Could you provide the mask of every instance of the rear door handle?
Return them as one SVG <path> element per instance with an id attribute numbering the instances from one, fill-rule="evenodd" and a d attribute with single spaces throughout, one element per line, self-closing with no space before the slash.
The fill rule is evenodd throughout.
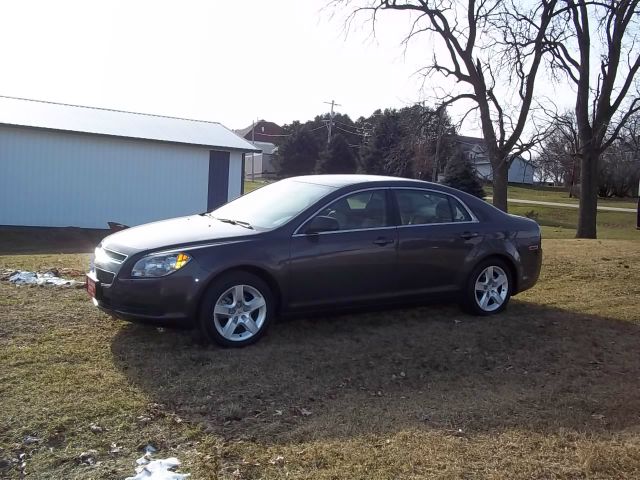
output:
<path id="1" fill-rule="evenodd" d="M 460 237 L 466 240 L 477 237 L 478 235 L 478 233 L 474 232 L 464 232 L 460 234 Z"/>
<path id="2" fill-rule="evenodd" d="M 383 237 L 380 237 L 375 240 L 374 241 L 373 243 L 380 246 L 384 246 L 394 242 L 394 240 L 392 239 L 387 238 Z"/>

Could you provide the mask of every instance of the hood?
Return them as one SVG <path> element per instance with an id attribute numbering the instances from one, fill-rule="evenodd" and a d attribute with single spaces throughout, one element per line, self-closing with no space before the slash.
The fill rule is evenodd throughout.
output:
<path id="1" fill-rule="evenodd" d="M 145 224 L 120 231 L 105 238 L 102 242 L 103 247 L 128 255 L 150 250 L 168 249 L 178 247 L 225 240 L 245 238 L 255 235 L 258 231 L 249 229 L 236 225 L 221 222 L 207 215 L 194 215 Z"/>

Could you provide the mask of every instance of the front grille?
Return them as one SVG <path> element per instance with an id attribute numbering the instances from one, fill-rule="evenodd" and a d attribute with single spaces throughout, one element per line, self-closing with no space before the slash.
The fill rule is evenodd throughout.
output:
<path id="1" fill-rule="evenodd" d="M 115 275 L 114 273 L 103 270 L 99 268 L 95 269 L 96 276 L 99 282 L 102 283 L 106 284 L 110 284 L 113 282 Z"/>

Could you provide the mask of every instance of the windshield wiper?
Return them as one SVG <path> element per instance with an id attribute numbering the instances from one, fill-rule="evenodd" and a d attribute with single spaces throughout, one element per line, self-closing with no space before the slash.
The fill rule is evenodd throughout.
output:
<path id="1" fill-rule="evenodd" d="M 219 221 L 224 223 L 228 223 L 233 225 L 237 225 L 248 229 L 254 229 L 250 223 L 239 220 L 230 219 L 224 218 L 212 217 L 215 219 Z"/>

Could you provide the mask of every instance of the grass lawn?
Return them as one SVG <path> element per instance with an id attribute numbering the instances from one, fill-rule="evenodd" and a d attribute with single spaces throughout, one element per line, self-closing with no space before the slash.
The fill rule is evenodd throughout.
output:
<path id="1" fill-rule="evenodd" d="M 259 344 L 244 349 L 228 350 L 201 345 L 194 332 L 118 322 L 94 309 L 83 290 L 13 286 L 2 280 L 0 287 L 0 477 L 15 479 L 121 479 L 133 474 L 134 463 L 148 443 L 158 448 L 157 459 L 176 455 L 194 480 L 221 478 L 237 479 L 278 478 L 336 479 L 351 478 L 624 479 L 640 478 L 640 249 L 638 240 L 545 240 L 542 278 L 535 288 L 516 297 L 505 314 L 488 318 L 468 317 L 453 305 L 434 305 L 417 308 L 279 321 Z M 0 268 L 86 268 L 88 255 L 68 253 L 29 254 L 5 251 L 0 257 Z M 81 454 L 92 449 L 96 464 L 82 463 Z M 24 478 L 14 459 L 24 453 Z"/>
<path id="2" fill-rule="evenodd" d="M 561 187 L 523 186 L 508 185 L 508 197 L 514 199 L 537 200 L 550 202 L 554 202 L 578 204 L 580 199 L 574 197 L 570 199 L 568 189 Z M 636 208 L 637 204 L 637 199 L 598 199 L 598 205 L 625 208 Z M 493 192 L 491 184 L 483 187 L 487 196 L 492 196 Z M 509 208 L 514 205 L 510 203 Z"/>
<path id="3" fill-rule="evenodd" d="M 516 215 L 527 216 L 536 220 L 542 227 L 544 238 L 571 238 L 575 237 L 578 220 L 578 209 L 518 204 L 510 203 L 508 212 Z M 599 211 L 597 215 L 597 229 L 599 238 L 610 239 L 640 240 L 640 230 L 636 230 L 636 214 L 627 212 Z"/>
<path id="4" fill-rule="evenodd" d="M 244 193 L 248 193 L 261 187 L 267 184 L 269 182 L 262 181 L 258 181 L 244 180 Z"/>

